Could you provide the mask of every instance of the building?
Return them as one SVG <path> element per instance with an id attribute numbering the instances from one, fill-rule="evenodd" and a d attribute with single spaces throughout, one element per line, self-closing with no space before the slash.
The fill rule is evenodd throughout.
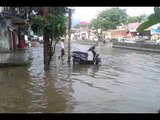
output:
<path id="1" fill-rule="evenodd" d="M 127 37 L 132 39 L 136 39 L 137 36 L 140 36 L 145 39 L 150 39 L 151 34 L 150 33 L 151 28 L 145 29 L 145 31 L 139 34 L 138 33 L 136 29 L 137 29 L 140 24 L 141 23 L 136 22 L 134 23 L 129 23 L 128 25 L 118 26 L 117 25 L 117 29 L 113 30 L 110 30 L 106 32 L 106 38 L 112 39 L 117 38 Z"/>
<path id="2" fill-rule="evenodd" d="M 81 21 L 79 24 L 80 30 L 85 31 L 89 30 L 88 29 L 88 27 L 89 23 L 84 21 Z"/>
<path id="3" fill-rule="evenodd" d="M 27 13 L 26 15 L 27 8 L 23 7 L 0 7 L 0 52 L 8 52 L 17 48 L 25 48 L 24 31 L 24 26 L 26 23 Z"/>
<path id="4" fill-rule="evenodd" d="M 160 24 L 159 23 L 157 24 L 152 26 L 151 35 L 152 35 L 151 40 L 160 40 Z"/>
<path id="5" fill-rule="evenodd" d="M 105 39 L 109 39 L 109 40 L 118 38 L 125 37 L 127 36 L 128 30 L 124 30 L 114 29 L 116 30 L 112 30 L 104 31 L 103 34 L 105 35 Z"/>

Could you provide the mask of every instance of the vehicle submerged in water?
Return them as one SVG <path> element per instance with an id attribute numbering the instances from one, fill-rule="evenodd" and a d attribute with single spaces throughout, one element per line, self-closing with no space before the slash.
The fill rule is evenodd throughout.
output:
<path id="1" fill-rule="evenodd" d="M 93 55 L 93 59 L 92 60 L 88 60 L 88 53 L 79 51 L 73 51 L 72 54 L 73 60 L 73 64 L 99 64 L 101 61 L 100 57 L 99 59 L 99 54 L 98 54 L 94 51 L 95 47 L 96 46 L 92 46 L 88 51 L 91 51 Z"/>

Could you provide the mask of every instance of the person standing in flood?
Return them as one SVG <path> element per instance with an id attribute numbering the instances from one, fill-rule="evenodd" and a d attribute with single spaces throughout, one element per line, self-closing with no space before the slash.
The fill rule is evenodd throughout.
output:
<path id="1" fill-rule="evenodd" d="M 64 40 L 63 38 L 60 42 L 61 50 L 61 54 L 58 58 L 60 59 L 61 57 L 62 59 L 65 54 L 65 48 L 64 44 Z"/>

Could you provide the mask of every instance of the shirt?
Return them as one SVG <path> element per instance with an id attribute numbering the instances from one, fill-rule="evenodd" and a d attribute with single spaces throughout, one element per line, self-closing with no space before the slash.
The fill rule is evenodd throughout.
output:
<path id="1" fill-rule="evenodd" d="M 28 41 L 28 37 L 29 36 L 25 35 L 25 41 Z"/>
<path id="2" fill-rule="evenodd" d="M 61 41 L 61 48 L 64 49 L 64 42 Z"/>

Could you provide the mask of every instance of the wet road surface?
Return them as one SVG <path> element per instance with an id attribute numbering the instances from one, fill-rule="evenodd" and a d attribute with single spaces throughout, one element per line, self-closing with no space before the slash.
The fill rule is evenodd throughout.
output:
<path id="1" fill-rule="evenodd" d="M 124 49 L 112 48 L 108 45 L 100 45 L 96 48 L 101 57 L 102 61 L 101 65 L 68 65 L 67 60 L 67 49 L 66 52 L 66 57 L 64 62 L 58 59 L 60 52 L 59 45 L 58 43 L 57 50 L 57 54 L 53 58 L 53 60 L 50 66 L 49 70 L 44 71 L 43 67 L 43 46 L 37 47 L 32 47 L 31 51 L 33 58 L 32 65 L 29 67 L 22 67 L 4 68 L 0 69 L 0 112 L 34 112 L 51 113 L 55 112 L 66 113 L 113 113 L 131 112 L 138 113 L 157 113 L 160 108 L 160 56 L 158 53 L 139 51 L 130 50 Z M 87 51 L 91 45 L 85 44 L 72 43 L 72 51 L 75 50 Z"/>

